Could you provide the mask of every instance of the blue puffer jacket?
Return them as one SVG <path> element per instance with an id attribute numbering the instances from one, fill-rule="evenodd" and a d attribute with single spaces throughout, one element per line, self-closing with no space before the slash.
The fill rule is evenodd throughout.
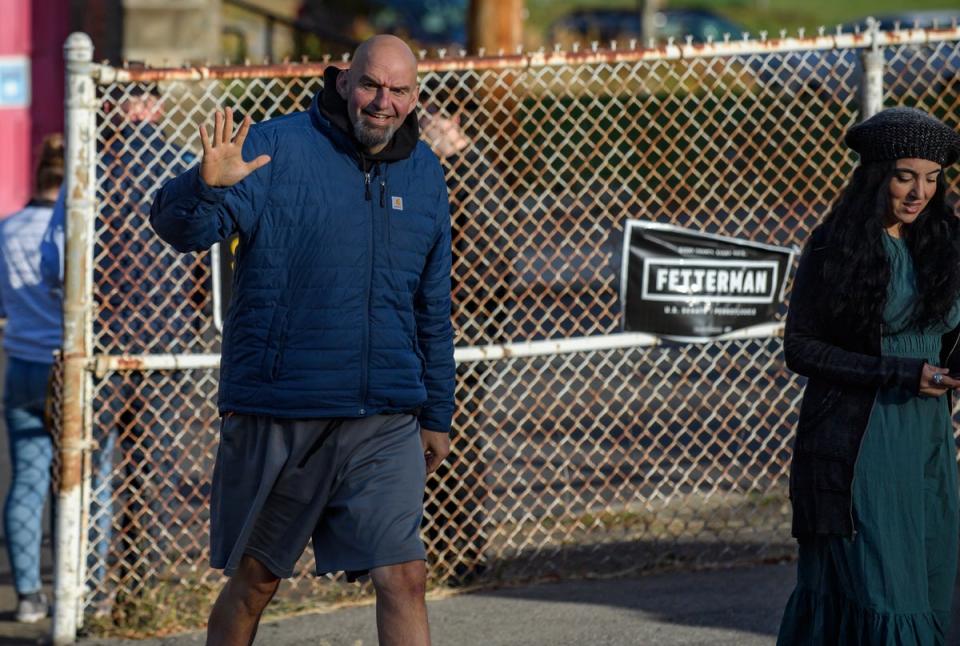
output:
<path id="1" fill-rule="evenodd" d="M 449 206 L 443 174 L 438 160 L 425 144 L 416 142 L 405 158 L 370 164 L 359 155 L 351 137 L 327 117 L 318 94 L 309 111 L 273 119 L 252 127 L 243 148 L 245 160 L 267 153 L 273 160 L 234 186 L 225 189 L 208 187 L 195 168 L 166 183 L 154 202 L 150 223 L 161 237 L 181 252 L 198 251 L 239 232 L 240 240 L 231 302 L 224 325 L 219 398 L 219 410 L 290 418 L 361 417 L 382 413 L 416 412 L 423 429 L 450 432 L 455 375 L 450 290 L 451 244 Z"/>

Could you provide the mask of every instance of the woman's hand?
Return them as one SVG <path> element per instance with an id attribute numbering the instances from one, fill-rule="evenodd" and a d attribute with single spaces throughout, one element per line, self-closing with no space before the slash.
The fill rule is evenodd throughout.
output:
<path id="1" fill-rule="evenodd" d="M 936 367 L 925 363 L 922 370 L 920 381 L 919 394 L 924 396 L 937 397 L 941 396 L 951 389 L 960 388 L 960 380 L 955 379 L 948 376 L 949 370 L 945 368 Z M 936 380 L 935 375 L 940 375 L 938 384 Z"/>

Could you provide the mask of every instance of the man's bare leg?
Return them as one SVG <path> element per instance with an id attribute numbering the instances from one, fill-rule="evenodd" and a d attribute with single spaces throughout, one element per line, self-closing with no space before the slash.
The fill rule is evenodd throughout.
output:
<path id="1" fill-rule="evenodd" d="M 430 646 L 430 638 L 425 600 L 426 582 L 426 569 L 424 561 L 419 560 L 373 569 L 371 575 L 376 591 L 376 611 L 379 642 L 380 646 Z"/>
<path id="2" fill-rule="evenodd" d="M 253 643 L 261 615 L 277 590 L 280 580 L 276 577 L 261 563 L 252 556 L 244 555 L 236 572 L 223 587 L 210 613 L 207 631 L 207 646 L 248 646 Z"/>

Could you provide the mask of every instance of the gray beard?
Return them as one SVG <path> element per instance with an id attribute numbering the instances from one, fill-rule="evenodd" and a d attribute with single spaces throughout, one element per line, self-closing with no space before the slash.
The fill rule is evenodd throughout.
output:
<path id="1" fill-rule="evenodd" d="M 362 146 L 367 149 L 371 149 L 385 146 L 393 137 L 397 129 L 397 126 L 389 126 L 384 129 L 369 126 L 363 122 L 359 116 L 354 115 L 350 115 L 355 137 Z"/>

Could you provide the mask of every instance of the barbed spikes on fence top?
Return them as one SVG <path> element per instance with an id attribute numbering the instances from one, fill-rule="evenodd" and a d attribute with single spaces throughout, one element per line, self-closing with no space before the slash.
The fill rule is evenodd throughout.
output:
<path id="1" fill-rule="evenodd" d="M 606 42 L 606 47 L 602 46 L 600 41 L 589 41 L 589 50 L 594 53 L 624 51 L 661 50 L 665 48 L 679 47 L 694 48 L 715 45 L 715 38 L 709 35 L 704 42 L 695 42 L 693 35 L 687 34 L 681 38 L 683 45 L 679 44 L 677 37 L 671 36 L 661 43 L 652 38 L 648 42 L 645 48 L 641 46 L 642 41 L 634 37 L 624 41 L 614 39 Z M 761 30 L 755 35 L 748 31 L 738 33 L 738 41 L 733 41 L 734 35 L 726 31 L 723 35 L 723 44 L 734 42 L 749 44 L 777 44 L 770 37 L 769 30 Z M 495 57 L 513 56 L 542 57 L 546 50 L 542 46 L 536 51 L 526 50 L 519 44 L 512 53 L 508 54 L 506 49 L 499 48 Z M 582 51 L 584 45 L 577 40 L 568 44 L 566 51 L 562 43 L 553 43 L 550 47 L 554 55 L 562 55 L 567 52 L 576 54 Z M 418 57 L 422 60 L 454 58 L 446 48 L 436 48 L 431 58 L 429 49 L 418 49 Z M 796 31 L 796 38 L 791 38 L 787 29 L 781 29 L 777 32 L 781 41 L 800 41 L 809 40 L 807 27 L 799 27 Z M 839 37 L 843 35 L 843 24 L 836 24 L 832 35 L 828 35 L 826 24 L 816 27 L 816 38 Z M 487 54 L 485 48 L 479 48 L 475 54 L 471 54 L 462 48 L 457 51 L 456 58 L 485 58 Z M 861 24 L 854 25 L 855 34 L 861 32 Z M 952 21 L 955 29 L 957 21 L 954 17 Z"/>
<path id="2" fill-rule="evenodd" d="M 661 43 L 650 41 L 645 48 L 643 42 L 635 38 L 624 41 L 592 42 L 585 49 L 580 42 L 573 42 L 565 50 L 562 44 L 527 52 L 520 46 L 509 52 L 502 49 L 494 56 L 481 47 L 474 55 L 463 49 L 456 50 L 438 49 L 433 54 L 427 49 L 418 50 L 421 72 L 457 69 L 513 69 L 595 62 L 672 60 L 837 48 L 859 48 L 888 45 L 923 44 L 960 39 L 960 32 L 954 19 L 950 28 L 881 32 L 875 20 L 869 18 L 864 29 L 857 24 L 852 33 L 843 31 L 841 24 L 831 33 L 823 26 L 818 27 L 813 35 L 808 36 L 805 28 L 798 28 L 794 37 L 785 29 L 778 30 L 779 39 L 770 39 L 767 31 L 760 31 L 755 37 L 748 32 L 739 33 L 739 38 L 725 32 L 721 41 L 710 38 L 704 43 L 695 42 L 690 35 L 678 40 L 672 37 Z M 320 75 L 329 64 L 342 66 L 350 64 L 351 54 L 345 51 L 338 59 L 326 53 L 320 61 L 311 61 L 305 56 L 296 64 L 285 58 L 282 63 L 252 65 L 248 58 L 240 66 L 226 61 L 223 66 L 189 65 L 179 68 L 140 66 L 111 67 L 105 64 L 93 66 L 97 83 L 225 78 L 250 78 L 267 76 L 306 77 Z"/>
<path id="3" fill-rule="evenodd" d="M 910 28 L 896 21 L 889 32 L 880 32 L 876 19 L 868 18 L 865 26 L 860 23 L 853 25 L 852 33 L 844 33 L 842 24 L 836 25 L 831 35 L 823 25 L 816 28 L 816 36 L 808 37 L 805 27 L 798 28 L 796 38 L 791 38 L 786 29 L 778 30 L 779 40 L 770 40 L 767 31 L 760 31 L 755 38 L 748 32 L 741 32 L 739 41 L 733 41 L 731 33 L 724 33 L 722 45 L 709 36 L 704 43 L 695 43 L 691 35 L 684 36 L 680 45 L 673 36 L 664 43 L 658 43 L 651 39 L 644 48 L 640 39 L 630 38 L 624 48 L 619 40 L 610 40 L 605 49 L 596 41 L 591 42 L 589 52 L 585 55 L 579 42 L 572 42 L 565 51 L 563 44 L 554 44 L 549 54 L 542 49 L 525 53 L 522 45 L 509 55 L 501 48 L 493 58 L 482 47 L 473 55 L 461 48 L 449 57 L 447 49 L 438 49 L 432 59 L 427 49 L 418 50 L 419 58 L 430 69 L 446 68 L 451 64 L 478 68 L 523 66 L 523 58 L 528 65 L 559 64 L 572 57 L 581 62 L 596 59 L 630 60 L 728 55 L 835 47 L 862 47 L 871 45 L 864 40 L 869 37 L 879 45 L 891 44 L 924 43 L 958 38 L 958 18 L 952 17 L 948 27 L 942 27 L 936 19 L 930 28 L 921 29 L 916 19 Z M 131 66 L 130 61 L 123 60 L 119 68 L 112 68 L 106 60 L 95 66 L 99 83 L 134 80 L 146 81 L 188 77 L 193 78 L 230 77 L 234 64 L 226 59 L 218 69 L 206 61 L 198 66 L 187 62 L 174 68 L 166 58 L 159 67 L 144 65 Z M 261 66 L 254 66 L 247 57 L 240 66 L 251 69 L 241 75 L 271 74 L 272 68 L 282 68 L 284 74 L 311 75 L 315 70 L 295 70 L 297 66 L 312 67 L 309 57 L 304 55 L 297 64 L 291 64 L 289 56 L 276 65 L 265 57 Z M 333 57 L 326 53 L 319 65 L 328 66 Z M 345 52 L 341 57 L 341 63 L 350 63 L 351 53 Z M 903 31 L 907 31 L 909 40 L 904 40 Z"/>

